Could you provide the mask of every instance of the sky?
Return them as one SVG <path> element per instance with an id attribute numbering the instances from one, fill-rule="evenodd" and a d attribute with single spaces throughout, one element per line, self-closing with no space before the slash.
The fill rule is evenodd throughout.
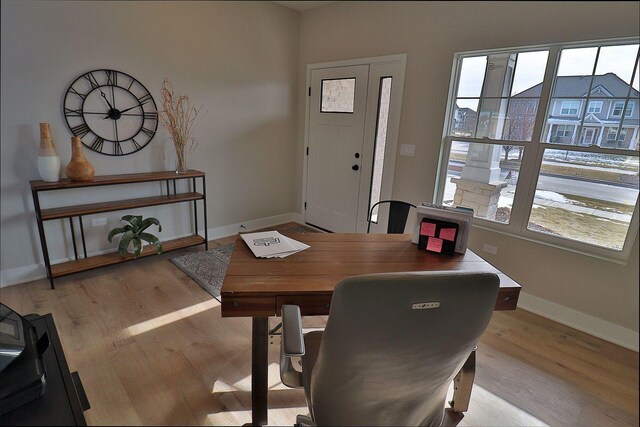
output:
<path id="1" fill-rule="evenodd" d="M 595 71 L 596 76 L 610 72 L 614 73 L 629 84 L 638 52 L 638 43 L 633 45 L 605 46 L 600 49 L 600 53 Z M 542 82 L 548 56 L 548 51 L 536 51 L 534 52 L 523 52 L 518 55 L 511 96 Z M 594 74 L 594 67 L 597 51 L 597 47 L 562 49 L 557 76 L 584 75 Z M 465 57 L 462 63 L 458 92 L 458 97 L 479 97 L 482 87 L 487 60 L 487 56 Z M 477 100 L 458 100 L 457 104 L 461 107 L 471 108 L 477 111 Z M 633 79 L 633 86 L 636 90 L 640 90 L 639 79 L 640 69 Z M 503 53 L 496 56 L 504 56 Z"/>

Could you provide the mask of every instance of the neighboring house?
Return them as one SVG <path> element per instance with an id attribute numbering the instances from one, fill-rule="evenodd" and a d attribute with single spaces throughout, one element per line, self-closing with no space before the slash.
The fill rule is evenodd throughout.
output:
<path id="1" fill-rule="evenodd" d="M 609 73 L 602 75 L 595 75 L 592 82 L 589 76 L 559 76 L 553 93 L 543 138 L 546 142 L 576 145 L 595 145 L 607 148 L 638 149 L 639 107 L 639 92 L 613 73 Z M 516 97 L 539 97 L 543 85 L 539 84 L 514 96 Z M 584 112 L 584 120 L 579 138 L 577 132 Z"/>
<path id="2" fill-rule="evenodd" d="M 464 136 L 470 136 L 475 130 L 477 119 L 477 112 L 469 108 L 461 108 L 456 105 L 454 115 L 453 131 L 455 135 Z"/>
<path id="3" fill-rule="evenodd" d="M 543 138 L 544 142 L 578 145 L 595 145 L 607 148 L 617 148 L 638 150 L 640 117 L 639 92 L 631 87 L 614 73 L 593 76 L 593 83 L 588 76 L 562 76 L 557 78 L 556 86 L 553 93 Z M 533 130 L 542 84 L 539 84 L 515 95 L 510 101 L 507 114 L 505 118 L 503 139 L 522 141 L 530 140 Z M 468 108 L 460 108 L 456 105 L 452 131 L 454 135 L 465 136 L 474 135 L 478 112 Z M 587 108 L 579 139 L 577 133 L 585 108 Z M 591 88 L 587 106 L 587 96 L 591 84 Z"/>

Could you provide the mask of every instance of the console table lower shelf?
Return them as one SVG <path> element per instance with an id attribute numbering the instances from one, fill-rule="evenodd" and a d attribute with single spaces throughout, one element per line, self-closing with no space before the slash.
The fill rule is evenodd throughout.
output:
<path id="1" fill-rule="evenodd" d="M 109 253 L 51 265 L 52 278 L 56 278 L 84 271 L 128 261 L 135 259 L 132 255 L 120 255 L 117 251 Z M 162 242 L 163 249 L 163 253 L 206 243 L 206 239 L 200 236 L 190 236 Z M 138 258 L 157 254 L 154 245 L 148 245 L 143 249 Z"/>
<path id="2" fill-rule="evenodd" d="M 7 426 L 12 425 L 21 426 L 25 425 L 40 426 L 48 426 L 87 425 L 83 412 L 89 409 L 90 405 L 77 372 L 70 372 L 61 344 L 53 318 L 50 313 L 43 316 L 35 315 L 28 315 L 24 317 L 31 322 L 36 329 L 38 338 L 47 333 L 51 344 L 43 354 L 46 376 L 45 392 L 42 396 L 0 416 L 0 425 Z"/>

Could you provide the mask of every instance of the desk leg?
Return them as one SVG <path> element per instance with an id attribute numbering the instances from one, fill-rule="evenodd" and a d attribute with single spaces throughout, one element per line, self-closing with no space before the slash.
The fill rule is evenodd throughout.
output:
<path id="1" fill-rule="evenodd" d="M 252 425 L 257 426 L 267 425 L 268 380 L 268 338 L 269 328 L 268 317 L 253 317 L 252 322 L 252 377 L 251 381 L 252 385 Z"/>
<path id="2" fill-rule="evenodd" d="M 464 364 L 459 372 L 454 379 L 454 389 L 453 400 L 449 402 L 454 412 L 466 412 L 468 408 L 475 375 L 476 357 L 476 349 L 474 349 L 467 360 Z"/>

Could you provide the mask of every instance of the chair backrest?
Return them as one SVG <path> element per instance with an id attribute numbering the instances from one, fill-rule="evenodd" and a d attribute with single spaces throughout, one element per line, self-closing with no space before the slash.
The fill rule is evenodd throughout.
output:
<path id="1" fill-rule="evenodd" d="M 310 409 L 316 425 L 437 425 L 442 421 L 448 387 L 478 342 L 490 319 L 496 301 L 499 284 L 499 277 L 492 273 L 446 272 L 419 272 L 366 275 L 349 278 L 338 284 L 333 295 L 329 316 L 311 378 L 310 391 Z M 431 308 L 426 308 L 425 303 L 433 303 Z"/>
<path id="2" fill-rule="evenodd" d="M 367 233 L 369 233 L 372 221 L 372 218 L 375 208 L 382 204 L 389 203 L 389 209 L 387 231 L 388 234 L 400 234 L 404 233 L 405 227 L 409 212 L 411 207 L 416 208 L 416 206 L 407 202 L 395 200 L 383 200 L 385 201 L 380 201 L 374 204 L 370 210 L 367 218 L 368 224 Z"/>

